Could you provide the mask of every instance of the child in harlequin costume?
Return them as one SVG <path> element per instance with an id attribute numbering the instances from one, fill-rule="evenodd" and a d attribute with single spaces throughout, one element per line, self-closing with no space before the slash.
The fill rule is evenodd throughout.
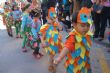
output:
<path id="1" fill-rule="evenodd" d="M 92 10 L 87 9 L 89 8 L 83 7 L 79 10 L 79 12 L 74 15 L 73 16 L 73 20 L 74 28 L 69 34 L 66 40 L 65 45 L 62 51 L 58 57 L 58 59 L 57 57 L 54 61 L 54 65 L 55 64 L 57 65 L 65 56 L 66 61 L 65 62 L 66 73 L 92 73 L 90 65 L 90 50 L 92 43 L 92 38 L 93 34 L 89 31 L 90 27 L 91 24 L 92 26 L 91 11 Z"/>
<path id="2" fill-rule="evenodd" d="M 39 58 L 43 56 L 44 55 L 39 52 L 40 46 L 41 41 L 39 33 L 41 25 L 40 14 L 41 16 L 40 11 L 41 10 L 36 9 L 32 10 L 34 11 L 34 16 L 33 20 L 34 22 L 32 26 L 32 37 L 33 37 L 31 41 L 33 45 L 32 45 L 34 50 L 33 54 L 35 58 L 39 59 Z"/>
<path id="3" fill-rule="evenodd" d="M 14 25 L 16 29 L 16 38 L 19 38 L 20 36 L 21 24 L 21 17 L 22 13 L 17 6 L 13 6 L 13 15 Z"/>
<path id="4" fill-rule="evenodd" d="M 10 37 L 14 36 L 12 34 L 11 24 L 12 26 L 12 18 L 10 10 L 11 10 L 9 6 L 5 6 L 4 9 L 3 18 L 3 22 L 6 26 L 7 32 Z"/>
<path id="5" fill-rule="evenodd" d="M 55 70 L 54 66 L 53 65 L 53 60 L 55 55 L 63 48 L 61 36 L 59 34 L 58 29 L 60 25 L 54 20 L 56 20 L 56 16 L 55 9 L 54 7 L 50 7 L 48 11 L 47 22 L 45 25 L 41 26 L 40 32 L 41 36 L 42 47 L 44 47 L 46 51 L 49 55 L 49 69 L 48 67 L 49 71 L 54 72 Z"/>
<path id="6" fill-rule="evenodd" d="M 26 46 L 27 40 L 28 40 L 27 35 L 31 33 L 31 27 L 33 23 L 33 21 L 31 17 L 30 18 L 29 14 L 31 11 L 29 8 L 30 4 L 27 4 L 23 9 L 22 23 L 21 28 L 22 36 L 23 36 L 22 49 L 23 52 L 27 52 Z"/>
<path id="7" fill-rule="evenodd" d="M 12 11 L 13 10 L 9 9 L 6 17 L 6 24 L 8 35 L 11 37 L 13 37 L 12 30 L 13 22 Z"/>

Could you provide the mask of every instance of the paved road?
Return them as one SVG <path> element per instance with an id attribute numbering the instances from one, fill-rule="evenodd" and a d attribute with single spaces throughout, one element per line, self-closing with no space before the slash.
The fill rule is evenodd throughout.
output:
<path id="1" fill-rule="evenodd" d="M 12 38 L 8 37 L 8 36 L 5 30 L 1 30 L 0 33 L 0 73 L 49 73 L 47 68 L 48 64 L 48 57 L 42 49 L 41 51 L 43 52 L 45 56 L 44 56 L 39 60 L 35 59 L 32 55 L 32 49 L 31 51 L 28 47 L 28 51 L 27 53 L 23 53 L 21 50 L 21 45 L 22 39 L 16 39 L 15 36 Z M 94 43 L 92 48 L 91 51 L 91 61 L 93 73 L 110 73 L 110 53 L 107 52 L 107 48 L 97 43 Z M 63 63 L 61 63 L 58 68 L 58 69 L 57 73 L 64 73 Z M 65 34 L 62 35 L 65 36 Z"/>
<path id="2" fill-rule="evenodd" d="M 35 59 L 32 55 L 32 49 L 31 51 L 29 47 L 27 53 L 23 53 L 21 50 L 21 45 L 22 39 L 16 39 L 15 36 L 12 38 L 8 37 L 7 33 L 6 32 L 4 25 L 3 27 L 1 20 L 0 23 L 0 30 L 1 28 L 0 33 L 0 73 L 49 73 L 48 70 L 48 57 L 45 53 L 43 49 L 40 51 L 44 53 L 44 56 L 39 60 Z M 91 64 L 93 73 L 110 73 L 110 53 L 107 52 L 108 48 L 110 48 L 110 47 L 106 47 L 106 46 L 102 44 L 104 43 L 100 44 L 99 42 L 93 42 L 93 45 L 91 51 L 91 56 L 90 54 L 91 60 Z M 62 62 L 58 67 L 57 73 L 64 73 L 63 60 Z M 65 38 L 66 33 L 64 33 L 63 35 Z"/>

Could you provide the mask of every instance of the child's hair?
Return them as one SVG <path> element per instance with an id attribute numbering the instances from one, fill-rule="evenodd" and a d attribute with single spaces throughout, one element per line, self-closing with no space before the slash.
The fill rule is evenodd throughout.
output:
<path id="1" fill-rule="evenodd" d="M 32 10 L 34 18 L 35 17 L 39 17 L 41 15 L 41 11 L 37 9 L 33 9 L 35 10 Z"/>
<path id="2" fill-rule="evenodd" d="M 41 13 L 41 11 L 37 9 L 33 9 L 32 11 L 31 9 L 30 15 L 33 17 L 40 17 Z"/>
<path id="3" fill-rule="evenodd" d="M 30 7 L 30 4 L 28 4 L 23 8 L 22 9 L 23 12 Z"/>
<path id="4" fill-rule="evenodd" d="M 77 23 L 77 21 L 78 11 L 77 11 L 73 13 L 72 16 L 72 23 Z"/>
<path id="5" fill-rule="evenodd" d="M 15 9 L 16 6 L 17 10 L 19 10 L 19 7 L 14 5 L 13 7 L 12 5 L 12 11 L 16 10 Z"/>

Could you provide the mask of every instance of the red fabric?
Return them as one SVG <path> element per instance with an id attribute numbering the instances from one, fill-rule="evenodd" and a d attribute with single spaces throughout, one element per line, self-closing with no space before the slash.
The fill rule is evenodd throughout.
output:
<path id="1" fill-rule="evenodd" d="M 67 39 L 65 43 L 65 47 L 69 49 L 69 51 L 73 52 L 74 50 L 75 52 L 75 40 L 74 35 L 70 35 Z"/>

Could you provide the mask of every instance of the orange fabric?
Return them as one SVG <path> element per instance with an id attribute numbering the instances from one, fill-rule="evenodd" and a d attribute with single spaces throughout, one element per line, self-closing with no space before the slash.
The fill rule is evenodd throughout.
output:
<path id="1" fill-rule="evenodd" d="M 65 43 L 65 47 L 69 49 L 69 50 L 73 52 L 74 50 L 75 52 L 75 43 L 74 45 L 75 41 L 74 36 L 72 35 L 70 35 L 67 39 Z"/>
<path id="2" fill-rule="evenodd" d="M 72 58 L 71 54 L 67 54 L 68 58 L 71 59 L 72 59 Z"/>
<path id="3" fill-rule="evenodd" d="M 55 13 L 55 8 L 54 7 L 50 7 L 48 11 L 48 16 L 50 19 L 50 12 Z"/>
<path id="4" fill-rule="evenodd" d="M 74 59 L 74 67 L 78 66 L 78 60 L 81 58 L 79 57 L 78 57 Z"/>
<path id="5" fill-rule="evenodd" d="M 69 64 L 70 66 L 70 64 L 69 60 L 66 60 L 65 66 L 66 68 Z"/>
<path id="6" fill-rule="evenodd" d="M 78 69 L 77 73 L 81 73 L 80 69 L 79 71 Z"/>
<path id="7" fill-rule="evenodd" d="M 77 21 L 78 23 L 82 23 L 81 19 L 80 18 L 81 14 L 83 14 L 90 15 L 91 13 L 91 9 L 87 8 L 88 7 L 85 7 L 81 8 L 81 9 L 78 14 Z"/>
<path id="8" fill-rule="evenodd" d="M 86 54 L 85 52 L 86 56 L 89 56 L 90 52 L 86 50 Z"/>
<path id="9" fill-rule="evenodd" d="M 46 28 L 40 29 L 40 32 L 44 35 L 46 35 L 46 32 L 44 31 L 48 30 L 49 26 L 48 25 L 46 26 L 44 27 Z"/>
<path id="10" fill-rule="evenodd" d="M 34 18 L 34 22 L 37 22 L 37 20 L 38 19 Z"/>
<path id="11" fill-rule="evenodd" d="M 87 61 L 85 66 L 88 70 L 90 68 L 90 64 L 88 64 Z"/>

